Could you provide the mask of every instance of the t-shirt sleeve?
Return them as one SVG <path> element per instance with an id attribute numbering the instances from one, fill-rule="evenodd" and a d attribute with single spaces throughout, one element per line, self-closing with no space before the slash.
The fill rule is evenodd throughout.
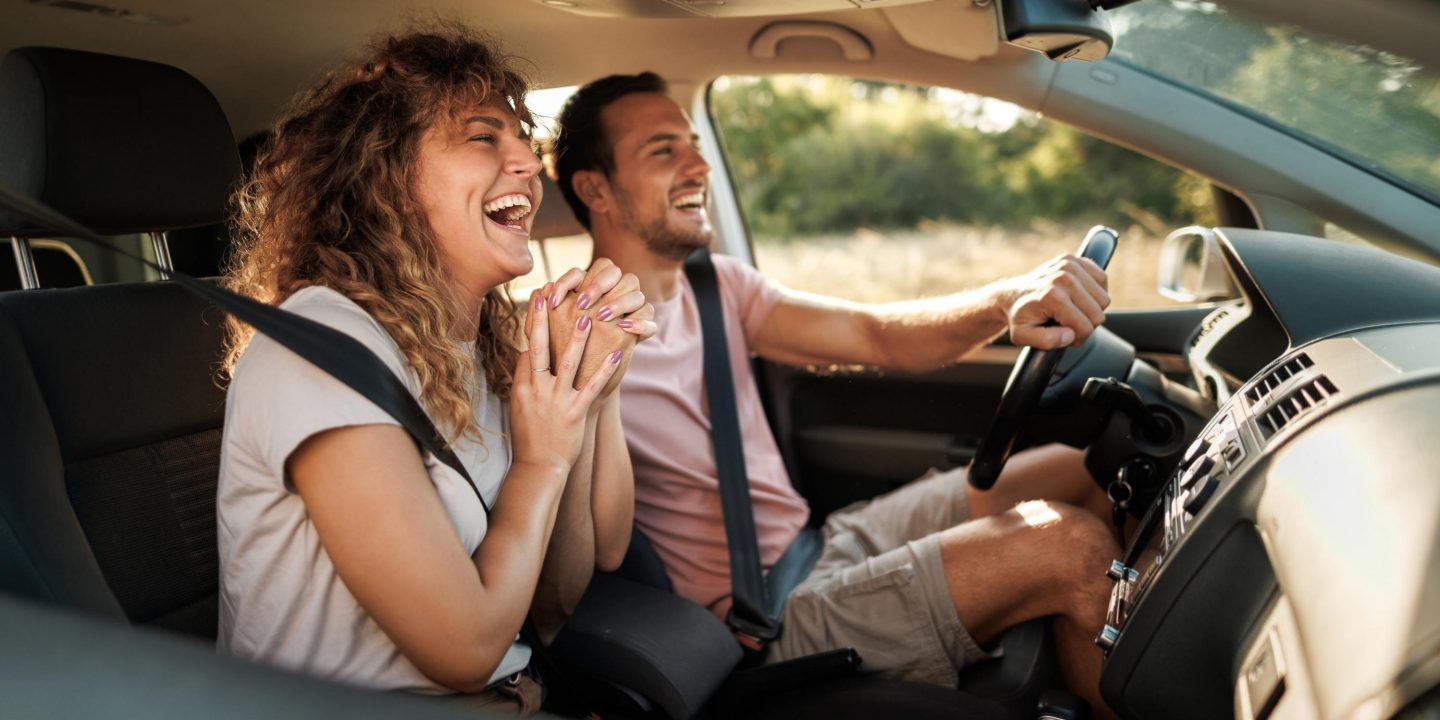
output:
<path id="1" fill-rule="evenodd" d="M 380 424 L 399 425 L 398 421 L 356 391 L 269 338 L 257 335 L 237 366 L 229 397 L 231 402 L 239 404 L 230 418 L 257 462 L 263 464 L 271 477 L 282 478 L 285 489 L 295 491 L 285 471 L 285 463 L 301 443 L 318 433 L 342 427 Z M 356 305 L 349 308 L 327 304 L 323 307 L 304 307 L 300 313 L 350 334 L 375 353 L 409 388 L 414 381 L 404 370 L 403 358 L 392 340 Z"/>
<path id="2" fill-rule="evenodd" d="M 752 267 L 726 255 L 712 255 L 723 297 L 739 317 L 748 343 L 753 341 L 776 305 L 783 297 L 784 291 L 778 284 L 764 276 Z"/>

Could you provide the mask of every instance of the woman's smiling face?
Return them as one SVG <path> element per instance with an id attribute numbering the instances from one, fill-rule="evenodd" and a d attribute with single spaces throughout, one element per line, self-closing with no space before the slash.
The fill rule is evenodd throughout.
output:
<path id="1" fill-rule="evenodd" d="M 451 120 L 439 120 L 421 136 L 417 168 L 416 197 L 439 247 L 448 271 L 465 294 L 478 298 L 494 288 L 531 271 L 534 263 L 529 247 L 530 229 L 541 199 L 540 172 L 542 165 L 513 111 L 502 103 L 486 103 Z"/>

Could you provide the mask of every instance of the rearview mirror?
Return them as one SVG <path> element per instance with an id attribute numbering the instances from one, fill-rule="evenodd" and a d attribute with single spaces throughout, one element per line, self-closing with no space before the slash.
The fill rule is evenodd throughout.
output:
<path id="1" fill-rule="evenodd" d="M 1104 58 L 1115 44 L 1109 22 L 1101 8 L 1107 6 L 1096 0 L 1000 0 L 1006 41 L 1023 48 L 1042 53 L 1054 61 L 1074 60 L 1093 61 Z"/>
<path id="2" fill-rule="evenodd" d="M 1182 302 L 1202 302 L 1234 297 L 1236 292 L 1219 252 L 1217 239 L 1212 229 L 1191 225 L 1172 232 L 1164 241 L 1160 253 L 1158 273 L 1158 290 L 1163 296 Z"/>

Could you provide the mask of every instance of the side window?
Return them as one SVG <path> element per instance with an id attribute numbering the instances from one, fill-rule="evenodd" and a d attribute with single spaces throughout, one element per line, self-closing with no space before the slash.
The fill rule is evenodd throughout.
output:
<path id="1" fill-rule="evenodd" d="M 535 264 L 531 272 L 511 282 L 508 287 L 512 298 L 523 302 L 531 290 L 553 280 L 572 267 L 588 268 L 592 254 L 593 244 L 588 234 L 580 234 L 533 239 L 530 248 Z M 562 86 L 533 91 L 527 95 L 526 102 L 536 121 L 532 136 L 537 149 L 547 152 L 546 163 L 552 162 L 547 153 L 557 130 L 558 116 L 566 101 L 578 90 L 578 86 Z M 550 183 L 541 202 L 542 207 L 554 205 L 564 206 L 566 202 L 556 185 Z"/>
<path id="2" fill-rule="evenodd" d="M 758 267 L 789 287 L 870 302 L 910 299 L 949 293 L 1027 271 L 1056 254 L 1075 251 L 1089 226 L 1105 223 L 1121 232 L 1122 244 L 1109 270 L 1114 307 L 1159 307 L 1176 304 L 1156 291 L 1156 269 L 1161 241 L 1175 227 L 1216 224 L 1209 184 L 1200 178 L 1006 103 L 957 91 L 817 75 L 721 78 L 711 85 L 708 102 L 751 235 Z"/>

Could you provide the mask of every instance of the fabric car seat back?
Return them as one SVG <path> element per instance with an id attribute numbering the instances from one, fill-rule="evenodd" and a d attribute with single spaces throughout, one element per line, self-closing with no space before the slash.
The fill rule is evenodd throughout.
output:
<path id="1" fill-rule="evenodd" d="M 214 637 L 217 617 L 218 564 L 215 546 L 215 497 L 225 396 L 214 375 L 223 345 L 223 314 L 171 283 L 142 283 L 0 293 L 0 420 L 0 589 L 143 624 Z M 11 50 L 0 63 L 0 181 L 106 233 L 123 234 L 189 227 L 223 220 L 227 194 L 238 176 L 239 161 L 230 127 L 213 96 L 196 79 L 171 66 L 91 53 L 45 48 Z M 23 219 L 0 213 L 0 236 L 33 236 L 46 234 Z"/>

